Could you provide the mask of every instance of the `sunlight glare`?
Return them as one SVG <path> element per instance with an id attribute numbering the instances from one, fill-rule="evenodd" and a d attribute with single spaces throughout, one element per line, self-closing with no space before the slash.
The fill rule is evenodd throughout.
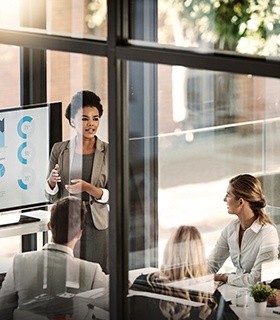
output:
<path id="1" fill-rule="evenodd" d="M 20 0 L 14 0 L 10 1 L 4 0 L 0 0 L 0 26 L 3 27 L 19 27 L 20 19 L 19 10 L 20 4 Z"/>

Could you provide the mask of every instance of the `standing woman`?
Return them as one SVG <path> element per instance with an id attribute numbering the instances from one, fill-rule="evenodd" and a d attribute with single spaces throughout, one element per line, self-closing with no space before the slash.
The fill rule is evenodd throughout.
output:
<path id="1" fill-rule="evenodd" d="M 49 164 L 49 172 L 46 187 L 46 196 L 52 203 L 61 198 L 71 195 L 79 197 L 83 200 L 86 206 L 87 210 L 86 218 L 80 243 L 80 253 L 77 245 L 74 251 L 74 255 L 86 260 L 99 263 L 105 272 L 108 273 L 108 203 L 109 195 L 107 187 L 108 179 L 108 143 L 100 140 L 96 135 L 99 125 L 100 118 L 103 112 L 103 108 L 100 102 L 100 98 L 94 93 L 90 91 L 80 91 L 72 97 L 72 99 L 66 110 L 65 115 L 68 120 L 70 125 L 76 130 L 76 136 L 71 140 L 55 143 L 52 149 Z"/>
<path id="2" fill-rule="evenodd" d="M 241 174 L 234 177 L 230 180 L 224 200 L 227 204 L 228 213 L 232 215 L 236 215 L 237 219 L 232 220 L 221 233 L 221 235 L 207 260 L 209 273 L 217 273 L 224 263 L 226 259 L 230 256 L 233 264 L 236 268 L 236 274 L 215 274 L 215 280 L 229 283 L 230 285 L 241 286 L 247 286 L 256 284 L 261 278 L 261 266 L 264 262 L 277 259 L 278 253 L 278 244 L 279 240 L 277 231 L 269 217 L 264 213 L 263 209 L 266 204 L 262 191 L 261 185 L 258 179 L 251 175 L 247 174 Z"/>

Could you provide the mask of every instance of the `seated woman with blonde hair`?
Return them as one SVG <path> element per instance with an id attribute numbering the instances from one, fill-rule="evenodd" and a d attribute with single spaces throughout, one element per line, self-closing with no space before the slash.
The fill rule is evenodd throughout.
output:
<path id="1" fill-rule="evenodd" d="M 160 270 L 154 273 L 146 275 L 140 275 L 132 285 L 131 290 L 146 291 L 162 295 L 165 295 L 164 299 L 157 295 L 154 299 L 151 297 L 133 296 L 134 300 L 130 302 L 131 319 L 177 319 L 204 319 L 202 320 L 216 319 L 217 313 L 221 314 L 221 319 L 238 319 L 235 314 L 226 303 L 217 290 L 214 295 L 198 291 L 190 291 L 178 286 L 173 286 L 177 281 L 207 276 L 207 267 L 203 241 L 200 233 L 194 226 L 180 226 L 170 237 L 165 247 L 163 255 L 163 261 Z M 171 299 L 169 300 L 166 296 L 170 296 L 179 298 L 176 302 Z M 190 303 L 185 303 L 184 300 L 189 300 Z"/>
<path id="2" fill-rule="evenodd" d="M 266 204 L 262 191 L 261 183 L 258 179 L 251 175 L 247 174 L 241 174 L 234 177 L 230 180 L 224 200 L 227 204 L 228 213 L 232 215 L 236 215 L 238 218 L 233 220 L 226 226 L 207 260 L 209 273 L 215 273 L 215 281 L 222 281 L 237 286 L 247 286 L 256 284 L 261 278 L 261 266 L 263 262 L 274 260 L 278 258 L 278 245 L 279 241 L 277 231 L 269 217 L 264 213 L 263 209 Z M 236 270 L 236 274 L 217 273 L 229 255 Z"/>

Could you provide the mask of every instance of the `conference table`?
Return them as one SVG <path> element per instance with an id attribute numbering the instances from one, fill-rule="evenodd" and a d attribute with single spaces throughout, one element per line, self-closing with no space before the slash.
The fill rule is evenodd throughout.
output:
<path id="1" fill-rule="evenodd" d="M 218 289 L 226 301 L 230 301 L 231 303 L 230 307 L 241 320 L 262 320 L 271 319 L 280 320 L 280 315 L 273 313 L 274 310 L 280 312 L 280 306 L 278 307 L 266 308 L 265 314 L 263 317 L 259 317 L 255 316 L 254 306 L 254 302 L 253 298 L 249 295 L 249 303 L 248 307 L 236 307 L 236 291 L 238 287 L 232 286 L 228 284 L 223 284 L 218 287 Z M 129 280 L 133 283 L 136 278 L 141 274 L 145 274 L 154 272 L 159 269 L 153 268 L 142 268 L 144 269 L 129 270 Z M 209 282 L 206 287 L 209 288 Z M 209 290 L 204 290 L 207 291 Z"/>
<path id="2" fill-rule="evenodd" d="M 2 258 L 0 264 L 0 286 L 6 273 L 9 268 L 12 261 L 10 258 L 5 258 L 5 246 L 6 241 L 9 242 L 9 237 L 14 237 L 19 236 L 21 239 L 21 251 L 40 250 L 43 246 L 47 239 L 48 232 L 47 223 L 49 221 L 50 213 L 49 211 L 41 210 L 33 210 L 35 211 L 25 212 L 22 214 L 29 217 L 33 217 L 39 220 L 35 222 L 25 223 L 15 223 L 16 219 L 18 220 L 17 215 L 20 216 L 20 214 L 9 213 L 5 213 L 0 215 L 0 220 L 7 219 L 9 223 L 10 222 L 15 224 L 7 225 L 1 225 L 2 221 L 0 221 L 1 226 L 0 229 L 0 236 L 2 247 Z M 31 237 L 28 242 L 27 237 Z M 7 252 L 7 257 L 9 256 L 9 252 Z M 25 241 L 23 241 L 23 237 L 25 237 Z"/>
<path id="3" fill-rule="evenodd" d="M 33 234 L 35 234 L 37 238 L 37 248 L 30 248 L 31 251 L 35 249 L 39 250 L 43 247 L 44 243 L 43 244 L 44 239 L 43 234 L 44 232 L 48 231 L 47 224 L 49 220 L 50 216 L 50 212 L 43 210 L 35 210 L 33 211 L 21 213 L 25 216 L 31 217 L 38 218 L 38 221 L 34 222 L 26 223 L 15 223 L 10 225 L 4 226 L 6 225 L 0 227 L 0 239 L 16 236 L 27 236 Z M 15 222 L 13 220 L 14 216 L 20 216 L 20 213 L 16 214 L 11 214 L 7 213 L 9 214 L 4 214 L 0 215 L 0 218 L 3 219 L 4 217 L 11 218 L 11 222 Z M 29 251 L 28 249 L 24 251 Z"/>
<path id="4" fill-rule="evenodd" d="M 276 307 L 266 308 L 265 314 L 263 317 L 255 316 L 254 309 L 254 302 L 253 298 L 249 295 L 249 303 L 248 307 L 237 307 L 236 304 L 236 298 L 235 300 L 237 287 L 232 286 L 228 284 L 222 284 L 218 289 L 221 293 L 226 301 L 231 301 L 232 304 L 230 306 L 231 308 L 241 320 L 257 320 L 276 319 L 280 320 L 280 315 L 273 313 L 273 311 L 277 311 L 280 312 L 280 306 Z"/>
<path id="5" fill-rule="evenodd" d="M 266 308 L 265 314 L 263 317 L 259 317 L 255 316 L 254 308 L 253 304 L 254 304 L 253 298 L 249 297 L 249 307 L 236 307 L 236 293 L 237 287 L 228 284 L 224 284 L 220 286 L 219 285 L 218 289 L 226 301 L 230 301 L 231 303 L 230 307 L 241 320 L 264 320 L 271 319 L 280 320 L 280 315 L 273 313 L 274 310 L 280 312 L 280 307 Z M 94 306 L 94 300 L 92 300 L 93 297 L 97 298 L 96 293 L 99 289 L 95 289 L 79 294 L 74 297 L 74 309 L 76 313 L 75 319 L 84 319 L 89 313 L 88 305 L 92 302 Z M 144 269 L 129 270 L 129 280 L 133 283 L 136 278 L 141 274 L 145 274 L 154 272 L 159 269 L 153 268 L 142 268 Z M 99 308 L 95 306 L 92 312 L 99 319 L 104 319 L 109 320 L 110 316 L 109 312 Z M 161 296 L 157 295 L 156 299 L 162 299 L 162 294 Z M 129 291 L 128 297 L 131 296 L 131 289 Z M 206 286 L 209 288 L 209 282 Z M 143 295 L 143 292 L 140 294 Z"/>

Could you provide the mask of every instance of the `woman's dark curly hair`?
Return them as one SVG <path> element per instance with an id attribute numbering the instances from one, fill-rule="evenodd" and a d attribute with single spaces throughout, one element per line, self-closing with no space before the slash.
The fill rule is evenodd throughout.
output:
<path id="1" fill-rule="evenodd" d="M 99 113 L 99 117 L 101 117 L 103 113 L 103 107 L 100 102 L 101 100 L 94 92 L 86 90 L 77 92 L 73 97 L 72 96 L 71 102 L 67 107 L 65 113 L 65 117 L 68 119 L 70 126 L 74 127 L 71 123 L 71 119 L 73 119 L 78 111 L 82 108 L 86 107 L 87 106 L 91 107 L 95 107 L 97 108 Z"/>

